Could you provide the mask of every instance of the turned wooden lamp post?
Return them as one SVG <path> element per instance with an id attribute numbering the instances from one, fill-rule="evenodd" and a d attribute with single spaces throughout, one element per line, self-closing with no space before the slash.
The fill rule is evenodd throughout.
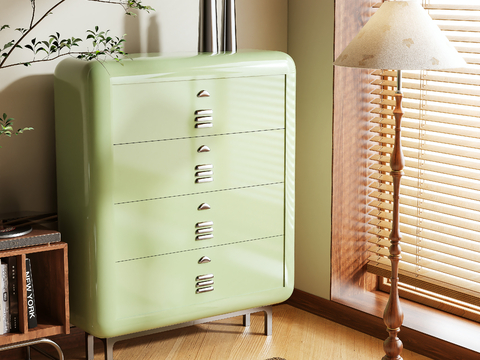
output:
<path id="1" fill-rule="evenodd" d="M 434 70 L 463 67 L 466 63 L 442 33 L 418 1 L 388 1 L 383 3 L 377 11 L 349 44 L 336 60 L 333 65 L 358 68 L 397 70 L 397 90 L 395 94 L 396 106 L 394 110 L 395 124 L 395 138 L 393 150 L 390 160 L 391 174 L 393 181 L 393 208 L 392 229 L 389 237 L 391 244 L 389 249 L 391 265 L 391 284 L 389 300 L 384 312 L 384 320 L 389 335 L 384 344 L 385 355 L 382 360 L 401 360 L 403 345 L 397 335 L 403 322 L 403 314 L 400 304 L 398 288 L 398 267 L 401 257 L 399 221 L 399 206 L 400 182 L 403 174 L 404 160 L 401 144 L 401 121 L 403 114 L 402 106 L 401 75 L 401 70 Z"/>

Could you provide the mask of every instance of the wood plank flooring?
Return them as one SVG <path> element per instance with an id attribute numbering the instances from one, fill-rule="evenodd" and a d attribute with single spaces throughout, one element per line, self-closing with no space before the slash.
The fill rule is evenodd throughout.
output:
<path id="1" fill-rule="evenodd" d="M 114 360 L 264 360 L 275 357 L 283 358 L 287 360 L 374 360 L 380 360 L 384 354 L 382 345 L 382 341 L 286 304 L 273 306 L 273 334 L 270 338 L 263 335 L 263 313 L 253 314 L 251 318 L 251 325 L 248 329 L 242 326 L 242 318 L 238 317 L 190 327 L 119 342 L 114 346 Z M 85 360 L 85 354 L 83 346 L 65 350 L 65 360 Z M 427 358 L 404 349 L 403 355 L 404 360 L 427 360 Z M 95 346 L 95 360 L 104 360 L 102 343 L 98 341 Z M 32 360 L 46 359 L 32 350 Z M 52 352 L 48 347 L 41 348 Z"/>

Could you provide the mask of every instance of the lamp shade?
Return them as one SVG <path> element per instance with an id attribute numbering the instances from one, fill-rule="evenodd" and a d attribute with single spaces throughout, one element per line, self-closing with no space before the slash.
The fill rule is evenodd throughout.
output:
<path id="1" fill-rule="evenodd" d="M 377 11 L 344 50 L 333 65 L 359 68 L 404 70 L 410 70 L 458 68 L 465 66 L 465 62 L 431 18 L 418 1 L 388 1 L 383 3 Z"/>

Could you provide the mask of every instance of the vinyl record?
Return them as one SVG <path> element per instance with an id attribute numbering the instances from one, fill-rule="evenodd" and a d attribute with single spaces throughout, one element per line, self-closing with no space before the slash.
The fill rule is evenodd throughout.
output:
<path id="1" fill-rule="evenodd" d="M 33 228 L 29 225 L 25 225 L 23 226 L 9 226 L 3 229 L 0 229 L 0 239 L 11 238 L 22 236 L 27 234 L 31 232 Z"/>

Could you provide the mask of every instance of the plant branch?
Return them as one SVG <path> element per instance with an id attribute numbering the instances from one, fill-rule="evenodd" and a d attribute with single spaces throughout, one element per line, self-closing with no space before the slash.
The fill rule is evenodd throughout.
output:
<path id="1" fill-rule="evenodd" d="M 111 4 L 115 4 L 120 5 L 123 7 L 125 6 L 120 2 L 116 2 L 109 0 L 89 0 L 87 1 L 96 2 Z"/>
<path id="2" fill-rule="evenodd" d="M 36 0 L 31 0 L 32 10 L 32 14 L 30 24 L 30 28 L 32 28 L 35 16 L 36 4 Z"/>
<path id="3" fill-rule="evenodd" d="M 146 10 L 148 13 L 150 10 L 154 10 L 153 8 L 149 6 L 145 6 L 141 4 L 141 0 L 87 0 L 89 1 L 103 3 L 119 5 L 123 7 L 127 15 L 137 15 L 128 11 L 130 9 Z"/>
<path id="4" fill-rule="evenodd" d="M 78 51 L 80 52 L 71 52 L 60 54 L 50 58 L 40 59 L 29 61 L 27 62 L 30 64 L 42 62 L 46 62 L 55 60 L 59 58 L 60 57 L 67 55 L 78 55 L 86 52 L 84 52 Z M 25 63 L 21 62 L 17 63 L 15 63 L 3 66 L 2 68 L 7 68 L 21 65 L 25 65 Z"/>
<path id="5" fill-rule="evenodd" d="M 16 41 L 13 40 L 3 48 L 11 47 L 9 51 L 2 54 L 3 59 L 0 60 L 0 69 L 20 65 L 27 65 L 42 61 L 47 61 L 47 59 L 29 61 L 27 62 L 21 62 L 9 65 L 5 65 L 7 60 L 16 48 L 21 48 L 20 43 L 31 33 L 33 29 L 49 15 L 53 12 L 52 11 L 67 0 L 60 0 L 46 12 L 39 20 L 35 22 L 36 4 L 36 0 L 30 0 L 32 7 L 32 15 L 29 28 L 27 29 L 15 29 L 21 31 L 22 33 L 21 37 Z M 120 5 L 124 8 L 126 14 L 135 16 L 136 14 L 129 11 L 129 9 L 135 9 L 149 11 L 154 9 L 149 6 L 145 6 L 141 4 L 141 0 L 88 0 L 88 1 L 105 3 L 109 4 Z M 31 41 L 35 47 L 35 38 Z M 3 28 L 9 26 L 4 26 Z"/>
<path id="6" fill-rule="evenodd" d="M 83 51 L 79 51 L 77 52 L 68 52 L 61 54 L 55 55 L 57 56 L 47 58 L 29 61 L 28 64 L 43 62 L 53 61 L 61 57 L 68 55 L 82 55 L 90 52 Z M 26 64 L 22 62 L 11 64 L 10 64 L 3 67 L 3 68 L 7 68 L 15 66 L 24 65 Z M 112 54 L 106 53 L 104 54 L 106 55 L 110 55 Z"/>
<path id="7" fill-rule="evenodd" d="M 65 2 L 65 0 L 61 0 L 47 11 L 34 25 L 31 24 L 29 29 L 19 38 L 11 48 L 7 54 L 4 58 L 0 63 L 0 68 L 5 68 L 4 64 L 11 54 L 30 32 L 44 19 L 56 8 L 64 2 Z M 32 23 L 33 23 L 33 17 L 32 19 Z"/>

